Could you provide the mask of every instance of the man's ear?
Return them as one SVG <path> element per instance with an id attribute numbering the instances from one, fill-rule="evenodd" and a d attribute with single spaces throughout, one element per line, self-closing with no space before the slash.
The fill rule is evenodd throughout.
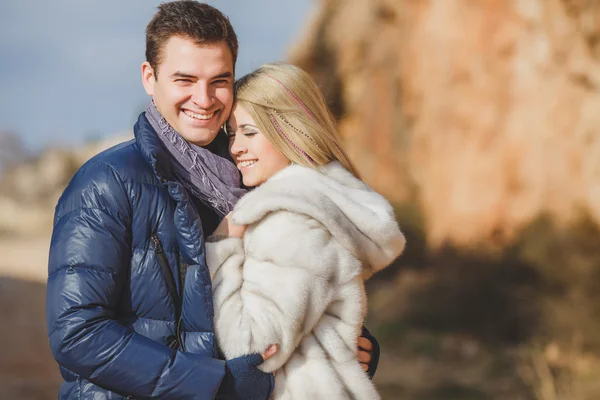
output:
<path id="1" fill-rule="evenodd" d="M 155 71 L 154 71 L 149 62 L 145 61 L 141 66 L 142 80 L 143 85 L 146 92 L 149 96 L 153 96 L 154 89 L 154 85 L 156 81 Z"/>

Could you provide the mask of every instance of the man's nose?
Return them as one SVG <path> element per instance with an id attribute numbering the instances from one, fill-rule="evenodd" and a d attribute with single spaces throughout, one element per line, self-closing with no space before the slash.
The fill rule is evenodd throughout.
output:
<path id="1" fill-rule="evenodd" d="M 214 95 L 211 91 L 209 86 L 203 83 L 199 83 L 195 89 L 193 95 L 192 101 L 200 108 L 205 109 L 210 109 L 214 102 Z"/>

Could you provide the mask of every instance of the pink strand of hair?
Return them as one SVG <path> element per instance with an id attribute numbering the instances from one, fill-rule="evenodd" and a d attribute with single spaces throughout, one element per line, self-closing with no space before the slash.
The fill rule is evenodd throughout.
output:
<path id="1" fill-rule="evenodd" d="M 298 146 L 286 135 L 281 127 L 276 120 L 274 116 L 270 113 L 269 112 L 269 117 L 271 121 L 279 133 L 297 150 L 314 165 L 316 164 L 314 160 L 303 150 Z"/>
<path id="2" fill-rule="evenodd" d="M 302 101 L 289 89 L 279 80 L 269 75 L 265 75 L 269 78 L 275 81 L 285 89 L 295 100 L 313 119 L 316 119 L 314 115 Z"/>

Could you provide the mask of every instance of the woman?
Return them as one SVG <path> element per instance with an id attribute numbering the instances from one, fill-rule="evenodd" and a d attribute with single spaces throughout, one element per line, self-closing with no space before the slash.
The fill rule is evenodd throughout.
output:
<path id="1" fill-rule="evenodd" d="M 366 310 L 366 299 L 363 282 L 375 272 L 389 265 L 402 251 L 405 243 L 388 202 L 358 179 L 356 171 L 341 147 L 334 123 L 316 84 L 308 74 L 290 64 L 273 64 L 264 66 L 236 82 L 236 103 L 227 127 L 231 155 L 242 174 L 244 184 L 255 189 L 241 198 L 228 218 L 224 219 L 206 245 L 206 257 L 213 281 L 216 333 L 219 345 L 227 358 L 261 352 L 274 343 L 279 347 L 277 353 L 260 366 L 266 372 L 277 371 L 274 395 L 275 399 L 378 399 L 379 395 L 365 372 L 361 369 L 355 353 Z"/>

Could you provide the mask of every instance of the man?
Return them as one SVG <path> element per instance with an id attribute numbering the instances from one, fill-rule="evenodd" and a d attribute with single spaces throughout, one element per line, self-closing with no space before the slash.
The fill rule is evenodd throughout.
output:
<path id="1" fill-rule="evenodd" d="M 91 398 L 100 399 L 134 398 L 161 399 L 266 399 L 271 396 L 274 377 L 257 369 L 257 365 L 274 354 L 277 346 L 272 346 L 261 355 L 251 355 L 225 361 L 220 357 L 214 336 L 211 280 L 204 259 L 204 242 L 243 193 L 239 188 L 239 174 L 227 157 L 227 139 L 218 132 L 232 109 L 234 69 L 238 47 L 237 38 L 227 18 L 213 7 L 193 1 L 163 3 L 146 28 L 146 61 L 142 66 L 143 86 L 153 100 L 134 126 L 135 139 L 116 146 L 92 158 L 74 176 L 57 204 L 50 252 L 47 294 L 47 320 L 50 344 L 64 379 L 59 399 Z M 358 358 L 367 363 L 371 356 L 363 351 Z M 373 352 L 371 367 L 376 367 L 377 352 Z M 361 337 L 368 351 L 372 342 Z"/>

